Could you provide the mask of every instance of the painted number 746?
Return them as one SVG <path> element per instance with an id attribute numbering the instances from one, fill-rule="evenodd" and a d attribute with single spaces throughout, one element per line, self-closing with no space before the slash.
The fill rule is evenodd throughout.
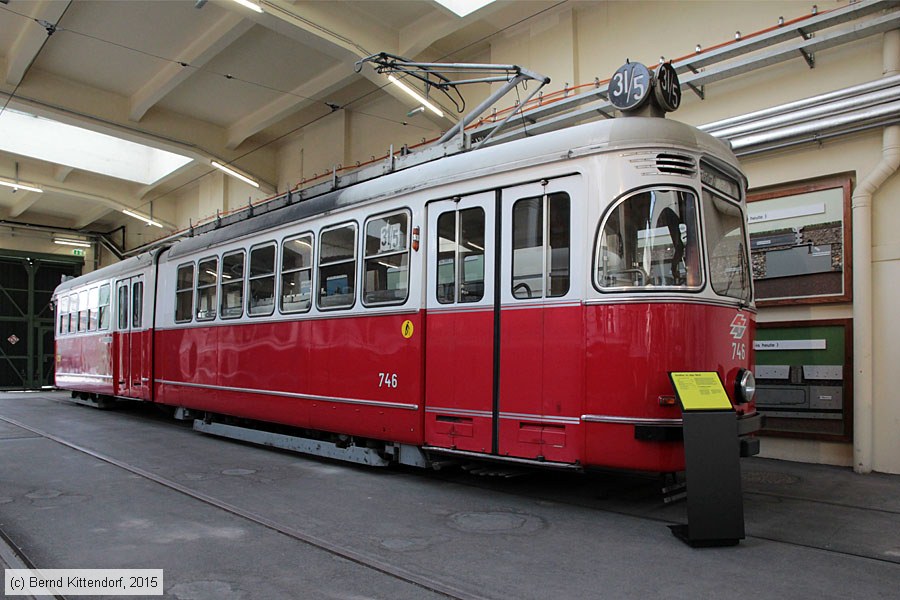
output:
<path id="1" fill-rule="evenodd" d="M 379 372 L 379 387 L 398 388 L 398 377 L 396 373 L 391 373 Z"/>
<path id="2" fill-rule="evenodd" d="M 746 346 L 744 343 L 734 342 L 730 345 L 732 345 L 732 359 L 742 360 L 746 360 Z"/>

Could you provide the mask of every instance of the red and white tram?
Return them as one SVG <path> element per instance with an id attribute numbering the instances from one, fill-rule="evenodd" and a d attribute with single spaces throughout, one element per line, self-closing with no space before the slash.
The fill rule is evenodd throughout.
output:
<path id="1" fill-rule="evenodd" d="M 84 397 L 134 399 L 178 407 L 205 416 L 198 424 L 225 423 L 318 441 L 309 447 L 362 450 L 388 460 L 425 464 L 430 457 L 449 454 L 583 468 L 608 467 L 664 472 L 684 469 L 681 414 L 667 373 L 674 371 L 716 371 L 728 392 L 744 435 L 760 427 L 752 398 L 753 337 L 755 324 L 746 228 L 745 179 L 726 144 L 690 126 L 662 118 L 632 117 L 601 121 L 442 158 L 301 201 L 296 192 L 281 199 L 281 207 L 67 281 L 57 288 L 57 385 Z"/>

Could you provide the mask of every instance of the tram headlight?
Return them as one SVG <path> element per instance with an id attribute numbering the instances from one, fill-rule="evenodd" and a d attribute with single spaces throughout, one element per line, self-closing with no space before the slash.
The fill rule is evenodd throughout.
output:
<path id="1" fill-rule="evenodd" d="M 737 403 L 741 404 L 749 402 L 753 399 L 756 389 L 756 384 L 754 375 L 751 370 L 741 369 L 738 373 L 735 382 L 735 394 Z"/>

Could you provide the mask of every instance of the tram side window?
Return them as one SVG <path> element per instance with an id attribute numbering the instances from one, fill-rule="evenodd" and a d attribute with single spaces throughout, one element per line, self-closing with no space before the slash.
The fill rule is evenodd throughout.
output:
<path id="1" fill-rule="evenodd" d="M 58 326 L 58 333 L 62 335 L 68 333 L 68 328 L 69 296 L 62 296 L 58 298 L 57 307 L 59 325 Z"/>
<path id="2" fill-rule="evenodd" d="M 243 313 L 244 275 L 245 252 L 241 250 L 224 255 L 222 261 L 221 298 L 221 315 L 223 319 L 240 317 Z"/>
<path id="3" fill-rule="evenodd" d="M 119 330 L 128 330 L 129 299 L 129 290 L 127 281 L 118 283 L 117 302 L 117 326 Z"/>
<path id="4" fill-rule="evenodd" d="M 620 288 L 641 288 L 648 290 L 659 288 L 699 288 L 702 282 L 701 275 L 697 198 L 692 192 L 661 189 L 640 192 L 622 200 L 608 213 L 601 228 L 597 245 L 596 267 L 596 283 L 601 289 Z"/>
<path id="5" fill-rule="evenodd" d="M 97 331 L 99 320 L 98 316 L 99 302 L 99 288 L 94 287 L 89 290 L 88 297 L 89 314 L 88 315 L 88 331 Z"/>
<path id="6" fill-rule="evenodd" d="M 85 290 L 78 293 L 79 300 L 78 303 L 79 308 L 78 317 L 78 332 L 87 331 L 88 327 L 89 317 L 88 290 Z"/>
<path id="7" fill-rule="evenodd" d="M 282 244 L 281 279 L 281 290 L 280 309 L 282 313 L 293 313 L 309 311 L 311 303 L 311 293 L 312 257 L 313 238 L 312 234 L 306 234 L 295 238 L 287 239 Z"/>
<path id="8" fill-rule="evenodd" d="M 354 222 L 322 231 L 320 235 L 319 257 L 318 290 L 317 301 L 318 307 L 323 309 L 346 308 L 353 306 L 355 290 L 357 226 Z"/>
<path id="9" fill-rule="evenodd" d="M 77 331 L 78 315 L 78 294 L 72 294 L 70 297 L 68 323 L 68 333 L 74 333 Z"/>
<path id="10" fill-rule="evenodd" d="M 554 193 L 545 196 L 521 199 L 513 207 L 513 223 L 512 292 L 515 298 L 526 299 L 563 296 L 568 292 L 570 280 L 569 268 L 570 226 L 570 199 L 567 193 Z"/>
<path id="11" fill-rule="evenodd" d="M 709 257 L 710 279 L 712 287 L 717 294 L 749 301 L 751 290 L 750 282 L 751 278 L 745 244 L 744 217 L 738 204 L 717 196 L 704 188 L 703 193 L 703 206 Z"/>
<path id="12" fill-rule="evenodd" d="M 275 303 L 275 280 L 276 246 L 273 242 L 266 245 L 251 249 L 250 258 L 249 287 L 249 296 L 248 312 L 250 316 L 273 315 Z"/>
<path id="13" fill-rule="evenodd" d="M 138 330 L 142 329 L 143 285 L 143 281 L 139 281 L 132 284 L 132 328 Z"/>
<path id="14" fill-rule="evenodd" d="M 99 291 L 99 330 L 108 330 L 110 323 L 110 284 L 107 283 L 100 286 Z"/>
<path id="15" fill-rule="evenodd" d="M 399 304 L 405 302 L 408 296 L 409 274 L 409 238 L 408 233 L 409 215 L 406 211 L 370 219 L 366 225 L 365 258 L 365 275 L 363 301 L 365 305 Z"/>
<path id="16" fill-rule="evenodd" d="M 176 295 L 175 322 L 190 322 L 193 315 L 193 297 L 194 275 L 194 267 L 192 263 L 178 266 L 176 277 Z"/>
<path id="17" fill-rule="evenodd" d="M 205 321 L 215 319 L 217 302 L 216 303 L 218 272 L 218 258 L 214 257 L 198 262 L 198 268 L 197 285 L 196 289 L 197 307 L 196 317 L 198 321 Z"/>
<path id="18" fill-rule="evenodd" d="M 484 280 L 485 214 L 482 208 L 475 207 L 458 211 L 452 211 L 441 214 L 438 218 L 437 287 L 436 291 L 438 303 L 446 304 L 457 302 L 463 303 L 480 301 L 484 295 Z"/>

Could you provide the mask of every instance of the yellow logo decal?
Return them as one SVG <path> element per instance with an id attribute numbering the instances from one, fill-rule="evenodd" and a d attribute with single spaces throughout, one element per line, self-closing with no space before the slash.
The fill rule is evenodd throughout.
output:
<path id="1" fill-rule="evenodd" d="M 404 338 L 409 339 L 413 336 L 414 330 L 414 326 L 411 320 L 405 320 L 402 325 L 401 332 Z"/>

